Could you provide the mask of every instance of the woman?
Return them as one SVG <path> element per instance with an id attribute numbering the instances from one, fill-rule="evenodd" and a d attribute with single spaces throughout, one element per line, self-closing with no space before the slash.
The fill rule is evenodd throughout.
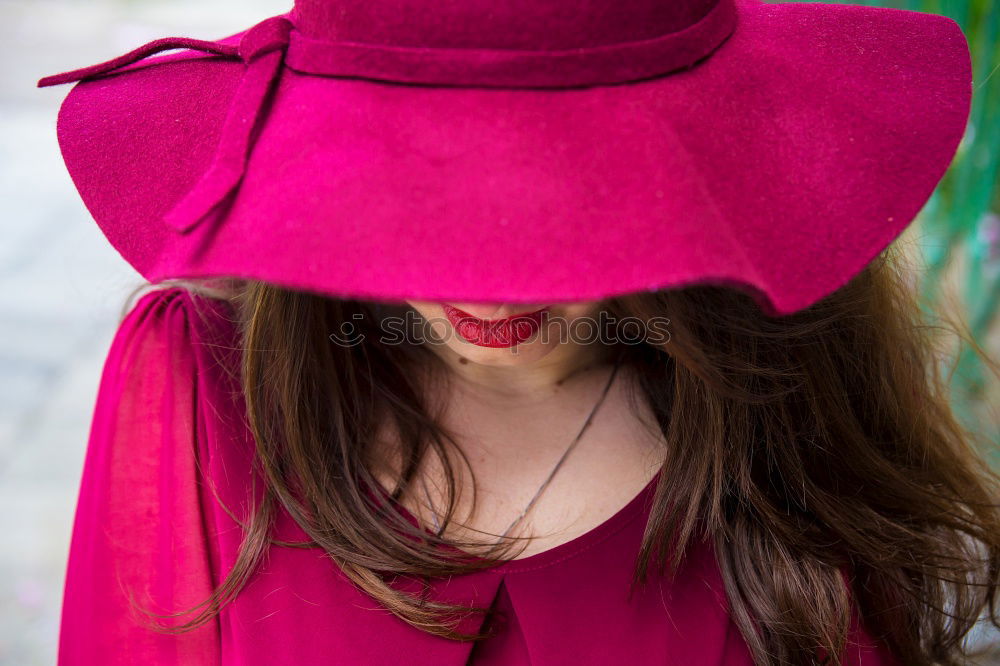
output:
<path id="1" fill-rule="evenodd" d="M 95 411 L 67 575 L 60 663 L 253 664 L 909 664 L 960 663 L 963 636 L 983 611 L 994 613 L 1000 550 L 997 480 L 949 411 L 930 336 L 900 275 L 892 241 L 914 217 L 953 157 L 967 120 L 970 87 L 967 43 L 953 22 L 933 15 L 865 7 L 741 1 L 597 2 L 585 9 L 514 2 L 406 5 L 299 0 L 294 10 L 217 43 L 169 37 L 103 64 L 44 79 L 42 85 L 80 80 L 60 112 L 60 145 L 80 194 L 113 244 L 149 281 L 163 285 L 129 308 L 109 352 Z M 178 46 L 190 50 L 145 63 L 136 60 Z"/>

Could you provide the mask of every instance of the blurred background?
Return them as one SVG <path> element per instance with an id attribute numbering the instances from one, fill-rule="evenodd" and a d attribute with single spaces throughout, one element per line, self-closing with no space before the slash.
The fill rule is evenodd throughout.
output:
<path id="1" fill-rule="evenodd" d="M 36 89 L 35 82 L 43 76 L 107 60 L 157 37 L 174 36 L 215 39 L 240 31 L 264 17 L 290 10 L 291 0 L 0 0 L 0 151 L 0 195 L 5 211 L 0 218 L 0 425 L 0 573 L 0 665 L 55 664 L 63 575 L 91 412 L 104 359 L 128 293 L 144 281 L 119 257 L 90 219 L 63 166 L 55 135 L 56 113 L 70 86 Z M 993 0 L 889 0 L 850 4 L 872 4 L 944 14 L 958 21 L 968 35 L 973 54 L 975 87 L 971 121 L 951 169 L 903 241 L 913 251 L 915 287 L 920 289 L 929 320 L 951 312 L 965 319 L 976 338 L 993 358 L 1000 358 L 995 316 L 1000 295 L 1000 224 L 997 183 L 1000 152 L 1000 18 Z M 1000 387 L 969 349 L 962 352 L 952 383 L 956 412 L 987 441 L 1000 441 L 996 402 Z M 996 635 L 983 631 L 970 638 L 976 642 L 1000 645 Z M 1000 655 L 982 663 L 1000 663 Z"/>

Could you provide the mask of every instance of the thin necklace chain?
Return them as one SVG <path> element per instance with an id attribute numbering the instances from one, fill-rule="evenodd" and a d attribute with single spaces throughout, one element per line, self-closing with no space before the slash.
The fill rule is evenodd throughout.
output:
<path id="1" fill-rule="evenodd" d="M 579 442 L 590 425 L 599 408 L 603 403 L 613 383 L 621 364 L 621 354 L 616 359 L 608 379 L 598 399 L 577 434 L 566 449 L 545 480 L 538 489 L 530 501 L 521 513 L 500 536 L 501 541 L 525 516 L 536 502 L 569 455 Z M 441 535 L 441 527 L 425 481 L 422 476 L 421 482 L 431 513 L 437 535 Z"/>

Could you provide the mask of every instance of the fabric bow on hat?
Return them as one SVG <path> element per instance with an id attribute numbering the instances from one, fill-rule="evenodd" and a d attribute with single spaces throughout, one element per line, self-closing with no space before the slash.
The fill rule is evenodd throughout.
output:
<path id="1" fill-rule="evenodd" d="M 40 88 L 84 79 L 110 72 L 165 50 L 181 48 L 194 49 L 223 56 L 238 57 L 246 63 L 246 70 L 223 127 L 221 140 L 213 161 L 197 185 L 164 216 L 164 221 L 180 232 L 188 231 L 237 186 L 242 178 L 253 129 L 263 109 L 264 101 L 280 70 L 292 25 L 286 17 L 272 17 L 258 24 L 244 35 L 237 47 L 187 38 L 166 38 L 155 40 L 126 54 L 103 63 L 44 78 L 38 82 Z"/>

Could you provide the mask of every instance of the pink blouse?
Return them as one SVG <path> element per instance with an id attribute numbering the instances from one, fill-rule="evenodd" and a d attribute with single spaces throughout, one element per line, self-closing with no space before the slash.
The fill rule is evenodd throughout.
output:
<path id="1" fill-rule="evenodd" d="M 244 422 L 231 314 L 223 302 L 196 296 L 177 286 L 146 293 L 120 324 L 110 348 L 101 378 L 78 500 L 64 592 L 58 662 L 61 666 L 126 664 L 279 666 L 308 664 L 537 666 L 604 664 L 751 665 L 748 648 L 729 616 L 723 584 L 709 544 L 694 546 L 675 581 L 655 576 L 629 600 L 625 596 L 657 479 L 599 527 L 555 548 L 488 570 L 435 582 L 437 598 L 500 609 L 507 621 L 495 620 L 500 635 L 476 645 L 434 637 L 404 623 L 355 586 L 321 550 L 271 546 L 268 557 L 236 599 L 208 624 L 192 632 L 169 636 L 146 629 L 130 610 L 129 594 L 144 607 L 164 613 L 202 602 L 234 562 L 243 532 L 219 502 L 244 517 L 254 496 L 251 435 Z M 872 666 L 898 663 L 861 628 L 855 613 L 846 664 Z M 284 510 L 278 511 L 277 538 L 303 542 L 307 537 Z M 461 629 L 475 629 L 483 618 L 471 615 Z"/>

